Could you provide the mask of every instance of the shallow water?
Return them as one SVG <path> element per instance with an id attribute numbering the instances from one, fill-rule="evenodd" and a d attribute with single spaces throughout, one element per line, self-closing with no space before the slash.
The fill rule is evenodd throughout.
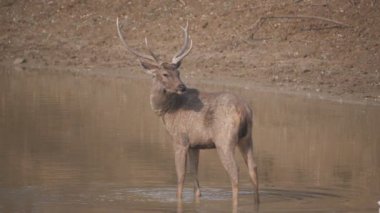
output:
<path id="1" fill-rule="evenodd" d="M 254 128 L 255 152 L 259 169 L 261 204 L 257 209 L 253 201 L 253 194 L 246 169 L 237 151 L 240 168 L 240 191 L 239 206 L 235 210 L 231 205 L 231 194 L 229 180 L 220 163 L 214 150 L 202 151 L 199 170 L 203 196 L 198 200 L 193 199 L 192 181 L 188 178 L 182 203 L 175 199 L 176 182 L 172 146 L 160 120 L 151 112 L 149 104 L 149 80 L 118 75 L 78 74 L 66 72 L 60 72 L 1 70 L 0 75 L 0 212 L 230 212 L 234 210 L 241 212 L 377 212 L 377 202 L 380 198 L 380 106 L 346 104 L 312 98 L 240 88 L 236 86 L 224 86 L 220 83 L 198 85 L 194 81 L 186 80 L 189 84 L 205 90 L 224 90 L 240 94 L 252 104 L 255 116 Z"/>

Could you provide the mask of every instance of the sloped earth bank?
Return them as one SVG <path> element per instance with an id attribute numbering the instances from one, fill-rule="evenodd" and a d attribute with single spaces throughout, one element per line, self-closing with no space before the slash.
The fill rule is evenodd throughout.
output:
<path id="1" fill-rule="evenodd" d="M 361 101 L 380 102 L 380 59 L 379 55 L 380 35 L 380 2 L 376 0 L 272 0 L 250 1 L 172 0 L 130 1 L 116 0 L 112 1 L 100 0 L 64 0 L 60 1 L 46 0 L 1 0 L 0 5 L 1 23 L 0 28 L 0 63 L 4 65 L 38 67 L 83 69 L 122 70 L 126 68 L 138 72 L 139 68 L 135 58 L 124 49 L 117 37 L 115 23 L 116 17 L 120 17 L 124 24 L 124 31 L 134 48 L 143 47 L 144 36 L 148 38 L 153 49 L 165 60 L 169 60 L 179 48 L 182 42 L 180 28 L 188 19 L 191 27 L 190 31 L 194 44 L 192 52 L 185 60 L 183 66 L 183 76 L 209 79 L 220 78 L 243 79 L 254 83 L 287 91 L 302 91 L 323 94 L 338 98 L 354 98 Z"/>

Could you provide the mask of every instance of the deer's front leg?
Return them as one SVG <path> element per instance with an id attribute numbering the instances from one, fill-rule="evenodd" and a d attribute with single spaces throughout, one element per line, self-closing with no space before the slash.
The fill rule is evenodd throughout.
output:
<path id="1" fill-rule="evenodd" d="M 198 178 L 198 172 L 199 154 L 199 149 L 192 149 L 190 148 L 188 152 L 188 163 L 190 168 L 189 169 L 190 173 L 193 175 L 194 181 L 194 192 L 196 197 L 200 197 L 201 195 L 199 183 Z"/>
<path id="2" fill-rule="evenodd" d="M 188 148 L 188 146 L 184 145 L 182 141 L 178 141 L 175 145 L 175 162 L 177 177 L 177 185 L 178 183 L 177 190 L 177 198 L 181 199 L 182 197 L 183 187 L 185 178 L 186 168 L 186 163 Z"/>

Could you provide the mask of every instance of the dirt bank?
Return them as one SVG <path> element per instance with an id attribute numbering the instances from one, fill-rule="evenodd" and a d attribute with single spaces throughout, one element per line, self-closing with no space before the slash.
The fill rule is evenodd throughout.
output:
<path id="1" fill-rule="evenodd" d="M 84 0 L 64 0 L 60 1 L 44 0 L 39 1 L 25 0 L 1 0 L 0 5 L 0 15 L 2 23 L 0 27 L 0 64 L 20 64 L 24 66 L 70 67 L 118 69 L 125 67 L 136 71 L 139 69 L 135 58 L 124 50 L 117 37 L 115 23 L 116 16 L 124 20 L 126 35 L 134 47 L 143 46 L 144 36 L 148 37 L 152 47 L 165 59 L 169 60 L 181 44 L 181 34 L 179 26 L 189 20 L 191 27 L 191 34 L 194 44 L 192 52 L 186 59 L 183 65 L 183 75 L 212 78 L 216 77 L 240 78 L 257 83 L 290 90 L 323 93 L 341 97 L 347 96 L 380 101 L 380 2 L 373 0 L 286 0 L 282 1 L 272 0 L 249 1 L 175 0 L 128 1 Z"/>

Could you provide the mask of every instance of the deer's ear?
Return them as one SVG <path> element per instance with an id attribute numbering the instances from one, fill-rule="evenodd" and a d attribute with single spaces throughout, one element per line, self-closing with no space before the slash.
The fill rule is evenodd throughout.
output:
<path id="1" fill-rule="evenodd" d="M 152 75 L 155 75 L 155 71 L 159 69 L 159 66 L 155 64 L 150 63 L 145 61 L 140 60 L 140 64 L 144 69 L 145 72 Z"/>

